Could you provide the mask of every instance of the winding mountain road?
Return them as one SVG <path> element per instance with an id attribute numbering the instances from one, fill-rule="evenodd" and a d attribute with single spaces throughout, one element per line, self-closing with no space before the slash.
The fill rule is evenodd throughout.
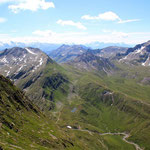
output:
<path id="1" fill-rule="evenodd" d="M 136 150 L 144 150 L 141 148 L 139 148 L 141 147 L 137 144 L 133 142 L 127 140 L 130 136 L 131 135 L 124 132 L 120 132 L 116 133 L 106 132 L 108 133 L 97 133 L 102 136 L 109 135 L 123 135 L 122 140 L 125 142 L 134 146 Z M 71 130 L 76 130 L 84 132 L 87 132 L 91 135 L 93 135 L 95 132 L 87 130 L 81 129 L 73 129 Z"/>

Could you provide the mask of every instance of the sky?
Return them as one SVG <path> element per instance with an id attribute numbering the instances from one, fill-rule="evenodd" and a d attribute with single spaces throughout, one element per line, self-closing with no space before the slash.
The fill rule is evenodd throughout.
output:
<path id="1" fill-rule="evenodd" d="M 33 42 L 60 43 L 66 43 L 85 44 L 94 42 L 115 43 L 138 44 L 150 40 L 150 12 L 149 8 L 150 4 L 150 0 L 88 0 L 0 0 L 0 42 L 8 42 L 12 41 L 17 42 L 24 42 L 28 43 Z"/>

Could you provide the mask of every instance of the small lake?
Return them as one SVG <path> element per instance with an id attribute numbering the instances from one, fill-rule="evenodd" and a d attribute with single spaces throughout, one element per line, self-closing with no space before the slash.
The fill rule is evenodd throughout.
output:
<path id="1" fill-rule="evenodd" d="M 76 108 L 74 108 L 70 111 L 73 112 L 74 112 L 78 109 Z"/>

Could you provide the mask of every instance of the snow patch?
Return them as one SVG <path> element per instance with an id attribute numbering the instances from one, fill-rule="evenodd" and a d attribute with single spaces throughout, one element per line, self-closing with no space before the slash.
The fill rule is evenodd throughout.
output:
<path id="1" fill-rule="evenodd" d="M 149 56 L 146 61 L 143 63 L 142 62 L 142 66 L 146 66 L 146 65 L 149 61 Z M 150 67 L 150 64 L 149 65 Z"/>
<path id="2" fill-rule="evenodd" d="M 24 48 L 31 54 L 35 55 L 37 54 L 33 52 L 28 48 Z"/>
<path id="3" fill-rule="evenodd" d="M 10 73 L 10 71 L 6 70 L 3 72 L 7 73 L 6 76 L 7 77 Z"/>
<path id="4" fill-rule="evenodd" d="M 4 57 L 0 60 L 0 62 L 7 63 L 8 63 L 8 62 L 6 58 L 6 56 Z"/>
<path id="5" fill-rule="evenodd" d="M 43 59 L 41 58 L 39 62 L 41 63 L 38 65 L 42 65 L 43 63 Z"/>
<path id="6" fill-rule="evenodd" d="M 126 60 L 128 55 L 123 58 L 118 61 L 120 62 L 124 60 Z"/>
<path id="7" fill-rule="evenodd" d="M 136 50 L 135 53 L 135 54 L 140 53 L 142 53 L 142 51 L 145 47 L 146 46 L 142 46 L 142 47 Z"/>
<path id="8" fill-rule="evenodd" d="M 19 58 L 19 61 L 22 61 L 23 59 L 24 58 Z"/>
<path id="9" fill-rule="evenodd" d="M 67 126 L 68 129 L 72 129 L 72 127 L 71 126 Z"/>
<path id="10" fill-rule="evenodd" d="M 14 57 L 11 59 L 14 61 L 18 60 Z"/>
<path id="11" fill-rule="evenodd" d="M 25 59 L 24 62 L 25 63 L 28 61 Z"/>
<path id="12" fill-rule="evenodd" d="M 9 70 L 6 75 L 7 76 L 9 76 L 10 72 Z"/>
<path id="13" fill-rule="evenodd" d="M 24 67 L 22 66 L 16 71 L 18 72 Z"/>
<path id="14" fill-rule="evenodd" d="M 39 68 L 43 63 L 43 58 L 41 58 L 38 65 L 34 67 L 35 68 L 31 71 L 33 72 Z"/>
<path id="15" fill-rule="evenodd" d="M 143 65 L 144 66 L 145 66 L 145 62 L 141 64 Z"/>

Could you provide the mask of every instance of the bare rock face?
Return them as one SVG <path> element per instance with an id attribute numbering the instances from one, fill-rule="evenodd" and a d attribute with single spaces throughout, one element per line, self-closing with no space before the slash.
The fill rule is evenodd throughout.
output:
<path id="1" fill-rule="evenodd" d="M 57 49 L 53 51 L 49 54 L 49 56 L 59 63 L 67 62 L 71 60 L 72 60 L 79 55 L 80 55 L 87 51 L 87 48 L 85 46 L 79 45 L 71 45 L 73 46 L 67 45 L 63 45 L 61 46 Z"/>
<path id="2" fill-rule="evenodd" d="M 150 85 L 150 77 L 144 77 L 142 81 L 140 82 L 143 84 Z"/>
<path id="3" fill-rule="evenodd" d="M 88 52 L 81 54 L 83 55 L 80 55 L 77 57 L 72 61 L 71 61 L 67 63 L 73 66 L 78 69 L 88 71 L 101 71 L 107 74 L 109 74 L 113 72 L 111 71 L 115 68 L 114 64 L 111 63 L 108 59 L 97 56 L 93 54 L 89 51 L 86 51 Z"/>
<path id="4" fill-rule="evenodd" d="M 40 98 L 38 95 L 36 99 L 35 96 L 38 92 L 39 95 L 42 95 L 43 89 L 37 86 L 36 84 L 38 84 L 40 87 L 40 81 L 44 71 L 48 63 L 50 62 L 50 64 L 54 62 L 44 53 L 40 50 L 39 49 L 31 48 L 30 47 L 26 48 L 15 47 L 10 49 L 5 49 L 0 55 L 0 74 L 1 74 L 10 79 L 21 89 L 26 91 L 28 96 L 32 99 L 31 97 L 33 96 L 34 97 L 33 100 L 41 99 Z M 34 89 L 35 85 L 39 88 L 35 89 L 37 88 Z M 34 90 L 34 94 L 33 93 L 33 88 Z"/>
<path id="5" fill-rule="evenodd" d="M 1 74 L 10 79 L 21 89 L 25 91 L 29 98 L 42 109 L 47 109 L 51 108 L 54 104 L 53 104 L 57 96 L 57 91 L 63 95 L 65 95 L 67 91 L 67 89 L 63 89 L 64 84 L 68 84 L 68 81 L 66 76 L 61 72 L 62 68 L 48 56 L 39 49 L 35 48 L 28 47 L 26 48 L 15 47 L 10 49 L 6 49 L 0 53 L 0 74 Z"/>
<path id="6" fill-rule="evenodd" d="M 52 61 L 48 56 L 38 49 L 30 48 L 23 48 L 15 47 L 11 49 L 5 49 L 0 55 L 0 74 L 2 74 L 7 77 L 8 77 L 13 80 L 18 81 L 18 79 L 23 78 L 30 75 L 31 74 L 35 74 L 39 71 L 46 65 L 48 61 Z"/>
<path id="7" fill-rule="evenodd" d="M 97 56 L 107 58 L 113 57 L 118 53 L 125 53 L 128 48 L 124 47 L 112 46 L 111 46 L 101 49 L 92 50 L 91 52 Z"/>
<path id="8" fill-rule="evenodd" d="M 121 58 L 119 61 L 119 62 L 123 62 L 128 64 L 130 63 L 135 65 L 150 66 L 150 41 L 147 42 L 142 44 L 137 45 L 133 48 L 129 48 L 126 53 L 122 54 L 120 54 Z"/>

